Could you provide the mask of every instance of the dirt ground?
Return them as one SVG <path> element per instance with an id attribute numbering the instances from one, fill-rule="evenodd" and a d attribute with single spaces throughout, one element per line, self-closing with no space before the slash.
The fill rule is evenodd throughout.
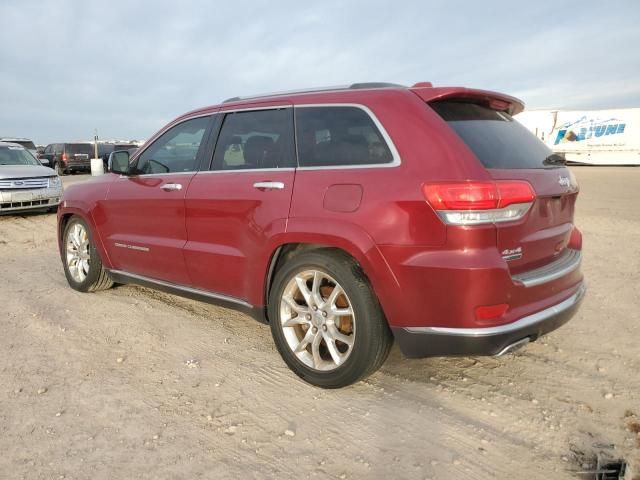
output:
<path id="1" fill-rule="evenodd" d="M 536 479 L 595 478 L 591 475 L 577 476 L 576 471 L 593 468 L 592 455 L 600 453 L 631 462 L 627 478 L 640 478 L 640 207 L 640 168 L 573 168 L 581 184 L 577 220 L 584 233 L 584 272 L 590 289 L 580 312 L 568 325 L 515 354 L 500 358 L 473 358 L 405 360 L 396 347 L 384 367 L 365 382 L 337 391 L 325 391 L 306 385 L 289 371 L 273 346 L 268 328 L 239 313 L 138 287 L 126 286 L 95 294 L 80 294 L 67 287 L 56 248 L 54 214 L 0 216 L 0 479 L 227 478 Z M 65 176 L 65 183 L 84 179 Z"/>

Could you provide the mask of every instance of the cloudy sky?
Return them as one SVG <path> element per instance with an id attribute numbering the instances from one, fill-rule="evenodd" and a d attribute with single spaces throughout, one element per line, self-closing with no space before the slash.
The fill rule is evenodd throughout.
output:
<path id="1" fill-rule="evenodd" d="M 436 85 L 461 85 L 502 91 L 522 98 L 530 109 L 550 107 L 580 109 L 615 107 L 640 107 L 640 1 L 454 1 L 376 1 L 215 1 L 53 0 L 1 0 L 0 11 L 0 135 L 28 136 L 39 144 L 92 137 L 95 127 L 102 138 L 146 138 L 175 116 L 194 108 L 213 104 L 232 96 L 362 81 L 388 81 L 411 85 L 418 81 L 431 81 Z"/>

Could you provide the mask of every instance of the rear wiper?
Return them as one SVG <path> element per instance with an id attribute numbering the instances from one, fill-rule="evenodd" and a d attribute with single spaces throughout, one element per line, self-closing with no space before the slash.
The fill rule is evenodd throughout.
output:
<path id="1" fill-rule="evenodd" d="M 553 153 L 547 157 L 542 161 L 543 165 L 558 165 L 562 166 L 566 165 L 566 161 L 565 156 L 561 154 Z"/>

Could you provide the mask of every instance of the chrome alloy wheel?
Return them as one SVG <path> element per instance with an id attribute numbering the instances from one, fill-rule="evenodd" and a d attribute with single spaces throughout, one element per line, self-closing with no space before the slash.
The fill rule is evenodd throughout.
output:
<path id="1" fill-rule="evenodd" d="M 315 370 L 328 371 L 336 369 L 346 361 L 353 348 L 356 331 L 355 317 L 351 303 L 342 287 L 329 274 L 316 270 L 305 270 L 295 275 L 288 283 L 284 289 L 280 304 L 280 319 L 285 338 L 289 346 L 298 359 L 307 366 Z"/>
<path id="2" fill-rule="evenodd" d="M 88 233 L 85 227 L 81 223 L 76 223 L 68 232 L 66 240 L 66 258 L 68 269 L 72 277 L 76 282 L 80 283 L 84 281 L 89 273 L 90 247 Z"/>

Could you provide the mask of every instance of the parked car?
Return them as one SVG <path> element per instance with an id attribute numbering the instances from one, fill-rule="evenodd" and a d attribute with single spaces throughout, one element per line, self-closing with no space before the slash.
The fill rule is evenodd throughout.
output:
<path id="1" fill-rule="evenodd" d="M 523 109 L 522 101 L 500 93 L 455 87 L 433 88 L 428 82 L 406 87 L 376 83 L 324 90 L 235 99 L 183 115 L 162 129 L 134 154 L 114 152 L 111 174 L 67 188 L 58 216 L 59 249 L 68 283 L 77 291 L 92 292 L 110 287 L 115 283 L 135 283 L 245 311 L 269 325 L 281 357 L 296 374 L 311 384 L 329 388 L 346 386 L 376 371 L 386 358 L 394 338 L 406 356 L 503 355 L 566 323 L 576 311 L 585 293 L 581 267 L 581 233 L 572 220 L 579 186 L 562 161 L 511 116 Z"/>
<path id="2" fill-rule="evenodd" d="M 56 170 L 57 174 L 61 176 L 70 173 L 82 171 L 86 172 L 90 170 L 90 160 L 94 155 L 94 146 L 90 143 L 54 143 L 46 146 L 43 153 L 38 157 L 42 160 L 47 160 L 50 166 Z"/>
<path id="3" fill-rule="evenodd" d="M 34 157 L 38 158 L 38 152 L 36 147 L 33 141 L 27 138 L 15 137 L 0 137 L 0 142 L 6 142 L 18 144 L 22 146 L 30 152 Z"/>
<path id="4" fill-rule="evenodd" d="M 63 192 L 62 184 L 59 177 L 51 169 L 44 166 L 23 146 L 15 143 L 0 142 L 0 214 L 13 213 L 18 211 L 39 210 L 56 210 Z"/>
<path id="5" fill-rule="evenodd" d="M 104 163 L 104 172 L 108 171 L 108 164 L 109 158 L 111 153 L 115 151 L 127 150 L 132 155 L 138 147 L 138 145 L 129 143 L 98 143 L 98 158 L 102 159 Z"/>

